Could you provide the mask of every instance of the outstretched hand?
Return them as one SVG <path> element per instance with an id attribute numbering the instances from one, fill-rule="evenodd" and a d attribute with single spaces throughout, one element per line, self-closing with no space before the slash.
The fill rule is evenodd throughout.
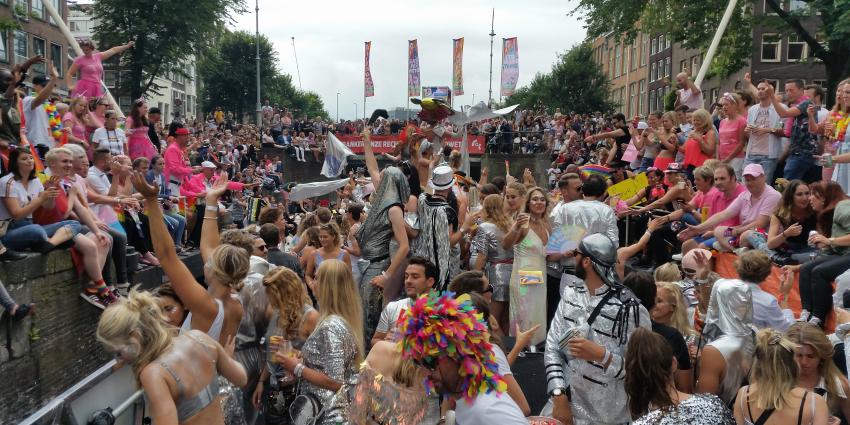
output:
<path id="1" fill-rule="evenodd" d="M 218 179 L 213 183 L 212 187 L 208 189 L 205 197 L 207 201 L 207 205 L 212 205 L 218 202 L 219 198 L 228 190 L 227 186 L 229 182 L 228 174 L 224 172 L 220 174 Z"/>
<path id="2" fill-rule="evenodd" d="M 141 194 L 145 199 L 156 199 L 160 191 L 159 185 L 156 182 L 152 185 L 147 182 L 144 176 L 141 172 L 133 172 L 131 177 L 131 181 L 133 185 L 137 192 Z"/>

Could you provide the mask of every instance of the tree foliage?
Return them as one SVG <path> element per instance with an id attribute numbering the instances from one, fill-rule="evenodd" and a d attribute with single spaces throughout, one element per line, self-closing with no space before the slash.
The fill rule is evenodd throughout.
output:
<path id="1" fill-rule="evenodd" d="M 809 9 L 792 12 L 785 11 L 782 7 L 784 0 L 739 0 L 730 22 L 720 42 L 718 50 L 710 69 L 711 73 L 724 77 L 749 64 L 753 49 L 753 25 L 765 26 L 786 34 L 795 34 L 809 46 L 809 55 L 823 62 L 827 73 L 829 91 L 833 93 L 838 81 L 850 74 L 850 14 L 850 5 L 844 0 L 806 0 Z M 707 50 L 729 0 L 581 0 L 573 13 L 583 16 L 590 38 L 611 33 L 624 36 L 628 40 L 632 40 L 640 29 L 649 34 L 668 33 L 674 41 L 683 43 L 685 47 Z M 815 14 L 822 24 L 818 26 L 819 34 L 811 32 L 804 24 L 805 19 Z M 762 3 L 768 10 L 768 14 L 754 14 L 755 7 L 761 8 Z"/>
<path id="2" fill-rule="evenodd" d="M 534 108 L 542 106 L 548 109 L 560 108 L 563 112 L 590 113 L 597 111 L 607 112 L 613 110 L 613 105 L 609 100 L 609 89 L 610 83 L 600 67 L 593 59 L 593 49 L 588 43 L 583 43 L 573 47 L 564 54 L 560 54 L 550 73 L 536 75 L 530 84 L 519 89 L 505 101 L 505 105 L 518 103 L 524 108 Z"/>
<path id="3" fill-rule="evenodd" d="M 225 25 L 231 22 L 234 15 L 245 11 L 245 0 L 194 0 L 190 2 L 178 0 L 96 0 L 93 6 L 93 13 L 100 21 L 94 29 L 98 45 L 105 49 L 134 39 L 135 47 L 123 55 L 122 59 L 128 72 L 122 80 L 122 89 L 128 90 L 134 99 L 152 90 L 158 90 L 153 79 L 173 73 L 186 76 L 185 61 L 203 50 L 213 35 L 222 31 Z"/>
<path id="4" fill-rule="evenodd" d="M 215 41 L 199 61 L 199 77 L 203 84 L 201 98 L 205 109 L 209 111 L 218 106 L 234 112 L 239 117 L 246 115 L 253 117 L 256 107 L 256 35 L 243 31 L 225 31 Z M 319 116 L 328 117 L 322 102 L 316 93 L 299 91 L 294 87 L 290 76 L 279 72 L 276 68 L 280 61 L 269 39 L 261 34 L 260 39 L 260 58 L 261 94 L 262 98 L 299 112 L 297 115 Z"/>

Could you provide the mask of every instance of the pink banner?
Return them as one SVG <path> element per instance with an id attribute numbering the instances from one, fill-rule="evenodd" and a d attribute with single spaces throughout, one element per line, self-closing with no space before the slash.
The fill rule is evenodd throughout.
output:
<path id="1" fill-rule="evenodd" d="M 420 69 L 419 64 L 418 45 L 417 40 L 409 40 L 408 59 L 408 97 L 414 97 L 419 96 L 421 90 Z"/>
<path id="2" fill-rule="evenodd" d="M 364 86 L 364 97 L 370 97 L 374 96 L 374 86 L 370 70 L 370 55 L 371 41 L 365 43 L 365 55 Z"/>
<path id="3" fill-rule="evenodd" d="M 370 137 L 373 149 L 376 154 L 386 153 L 390 153 L 400 140 L 401 136 L 397 135 L 382 136 L 374 135 Z M 362 137 L 358 135 L 338 135 L 337 138 L 353 152 L 356 154 L 363 154 L 364 150 Z M 485 143 L 484 136 L 472 136 L 468 136 L 469 150 L 470 154 L 475 155 L 480 155 L 484 153 Z M 453 149 L 460 150 L 463 138 L 453 138 L 443 139 L 443 143 L 451 145 Z"/>
<path id="4" fill-rule="evenodd" d="M 518 63 L 518 46 L 516 37 L 503 39 L 502 61 L 501 82 L 501 96 L 509 96 L 513 94 L 516 88 L 519 74 Z"/>
<path id="5" fill-rule="evenodd" d="M 453 39 L 453 95 L 458 96 L 463 95 L 463 82 L 462 63 L 464 42 L 464 38 Z"/>

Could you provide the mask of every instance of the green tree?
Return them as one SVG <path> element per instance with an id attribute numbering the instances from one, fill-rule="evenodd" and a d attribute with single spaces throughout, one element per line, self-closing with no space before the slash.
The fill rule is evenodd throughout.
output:
<path id="1" fill-rule="evenodd" d="M 593 50 L 589 43 L 583 43 L 573 47 L 564 54 L 559 54 L 557 60 L 549 73 L 536 75 L 530 84 L 519 89 L 511 96 L 504 101 L 506 105 L 519 103 L 523 108 L 534 108 L 542 106 L 548 109 L 560 108 L 562 112 L 591 113 L 597 111 L 608 112 L 612 110 L 614 105 L 609 101 L 609 91 L 610 83 L 598 64 L 593 59 Z"/>
<path id="2" fill-rule="evenodd" d="M 201 97 L 205 110 L 209 111 L 218 106 L 233 112 L 239 117 L 247 115 L 253 118 L 256 108 L 256 35 L 243 31 L 225 31 L 213 42 L 199 62 L 198 70 L 203 89 Z M 328 117 L 322 102 L 317 94 L 296 89 L 293 85 L 291 77 L 278 71 L 279 58 L 267 36 L 260 35 L 260 56 L 261 98 L 296 111 L 296 116 Z"/>
<path id="3" fill-rule="evenodd" d="M 122 78 L 121 89 L 130 93 L 134 99 L 152 90 L 156 91 L 159 87 L 154 82 L 155 78 L 171 74 L 181 74 L 189 78 L 185 71 L 185 60 L 201 52 L 211 38 L 222 30 L 226 24 L 232 22 L 233 15 L 245 11 L 245 0 L 194 0 L 190 2 L 179 0 L 96 0 L 93 6 L 93 14 L 100 20 L 94 30 L 98 44 L 106 48 L 133 40 L 136 46 L 120 58 L 124 63 L 123 69 L 128 71 L 126 78 Z"/>
<path id="4" fill-rule="evenodd" d="M 782 7 L 784 0 L 740 0 L 737 4 L 729 24 L 720 42 L 718 50 L 710 69 L 712 74 L 726 76 L 749 64 L 753 49 L 753 25 L 765 26 L 787 34 L 795 34 L 808 45 L 810 61 L 815 58 L 823 62 L 828 78 L 827 85 L 830 93 L 834 93 L 838 82 L 850 74 L 850 14 L 850 8 L 845 0 L 805 0 L 807 8 L 793 12 L 785 11 Z M 632 40 L 641 27 L 651 34 L 668 33 L 675 42 L 681 42 L 685 47 L 707 50 L 727 5 L 728 0 L 655 0 L 651 1 L 635 0 L 581 0 L 573 13 L 583 15 L 589 37 L 601 36 L 609 33 L 624 34 L 627 40 Z M 763 2 L 769 14 L 753 15 L 754 8 L 760 7 Z M 818 19 L 817 34 L 811 30 L 812 25 L 805 25 L 807 19 Z"/>

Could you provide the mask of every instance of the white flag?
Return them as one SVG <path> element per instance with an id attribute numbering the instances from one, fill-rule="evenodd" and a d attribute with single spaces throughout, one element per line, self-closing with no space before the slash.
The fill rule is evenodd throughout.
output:
<path id="1" fill-rule="evenodd" d="M 290 201 L 298 201 L 309 198 L 312 198 L 325 195 L 343 187 L 351 180 L 349 178 L 322 182 L 300 183 L 293 187 L 290 193 Z"/>
<path id="2" fill-rule="evenodd" d="M 330 178 L 339 176 L 345 169 L 347 162 L 347 156 L 355 154 L 329 131 L 326 146 L 325 158 L 321 173 L 323 175 Z"/>

